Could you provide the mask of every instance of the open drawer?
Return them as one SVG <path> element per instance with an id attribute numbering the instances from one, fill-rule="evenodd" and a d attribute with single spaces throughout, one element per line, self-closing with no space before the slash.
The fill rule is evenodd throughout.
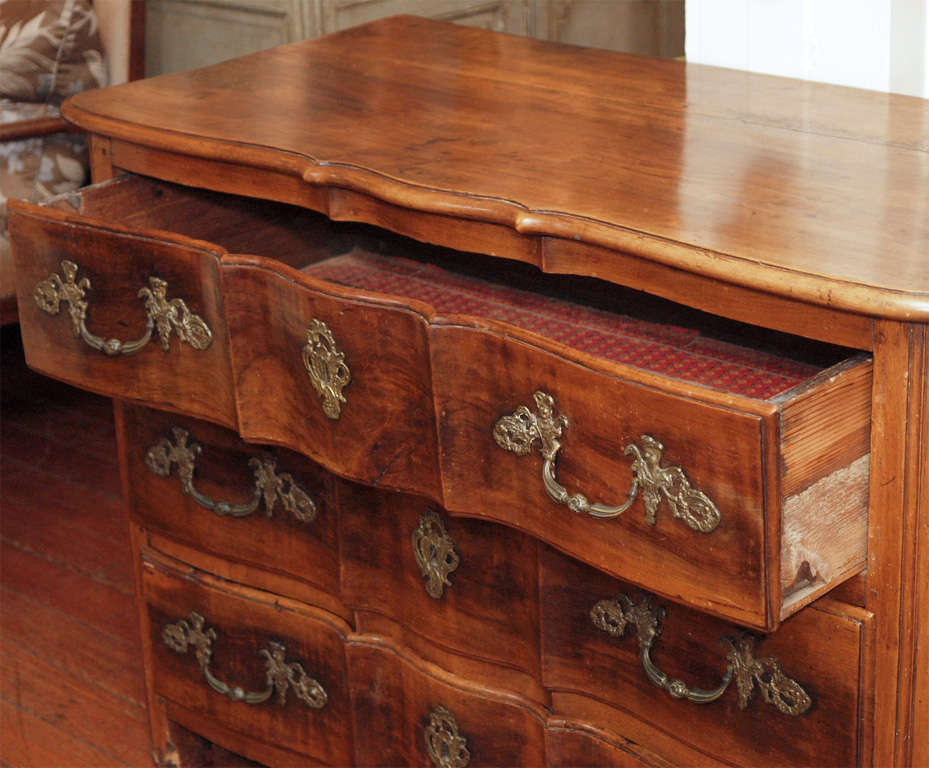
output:
<path id="1" fill-rule="evenodd" d="M 779 336 L 775 340 L 763 331 L 711 318 L 604 283 L 543 275 L 530 266 L 422 245 L 369 227 L 335 223 L 316 213 L 127 176 L 39 206 L 14 202 L 11 218 L 24 340 L 34 368 L 94 391 L 234 426 L 245 440 L 287 446 L 345 478 L 433 498 L 449 511 L 511 525 L 619 578 L 745 626 L 766 630 L 865 566 L 872 362 L 864 355 Z"/>
<path id="2" fill-rule="evenodd" d="M 207 224 L 201 237 L 208 237 L 220 222 L 208 218 L 209 201 L 195 205 L 168 187 L 137 178 L 129 177 L 92 186 L 39 205 L 10 201 L 10 234 L 17 275 L 17 302 L 28 365 L 43 373 L 95 392 L 207 418 L 231 426 L 236 421 L 219 272 L 223 247 L 180 234 L 187 216 Z"/>
<path id="3" fill-rule="evenodd" d="M 870 416 L 871 362 L 866 356 L 842 349 L 817 347 L 797 338 L 767 337 L 767 351 L 755 347 L 763 331 L 703 318 L 667 303 L 642 299 L 642 312 L 662 318 L 667 311 L 686 323 L 648 320 L 593 306 L 593 302 L 633 310 L 636 297 L 616 286 L 546 278 L 527 268 L 521 278 L 539 284 L 534 292 L 464 273 L 494 270 L 492 262 L 475 271 L 475 256 L 436 253 L 416 261 L 358 251 L 306 267 L 314 277 L 429 304 L 430 346 L 444 505 L 448 511 L 497 521 L 521 529 L 596 567 L 672 599 L 765 631 L 864 566 L 866 550 Z M 584 291 L 591 295 L 577 302 L 560 298 Z M 508 266 L 509 282 L 519 269 Z"/>
<path id="4" fill-rule="evenodd" d="M 237 422 L 220 264 L 226 252 L 258 252 L 284 263 L 295 258 L 300 265 L 338 249 L 324 217 L 284 205 L 185 188 L 139 176 L 127 175 L 53 198 L 42 205 L 10 200 L 10 232 L 17 277 L 17 301 L 27 361 L 36 370 L 88 390 L 234 426 Z"/>

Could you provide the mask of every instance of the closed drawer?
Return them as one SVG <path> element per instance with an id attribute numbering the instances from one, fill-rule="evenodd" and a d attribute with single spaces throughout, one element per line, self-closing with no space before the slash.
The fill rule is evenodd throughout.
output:
<path id="1" fill-rule="evenodd" d="M 741 765 L 850 766 L 860 763 L 860 711 L 866 704 L 859 675 L 871 641 L 872 614 L 825 598 L 784 622 L 776 633 L 756 638 L 732 625 L 648 595 L 551 550 L 543 547 L 541 587 L 543 634 L 543 676 L 552 693 L 554 714 L 574 720 L 588 720 L 592 726 L 621 731 L 625 737 L 665 754 L 671 762 L 722 762 Z"/>
<path id="2" fill-rule="evenodd" d="M 871 361 L 847 350 L 815 348 L 796 338 L 767 338 L 774 351 L 758 350 L 726 340 L 736 335 L 751 341 L 756 330 L 733 324 L 704 328 L 705 319 L 673 305 L 644 306 L 645 311 L 680 315 L 688 324 L 665 324 L 549 297 L 545 292 L 590 289 L 589 284 L 559 284 L 530 271 L 523 279 L 540 283 L 540 292 L 530 292 L 414 261 L 358 252 L 316 263 L 308 271 L 328 281 L 429 303 L 429 341 L 439 441 L 443 505 L 451 511 L 488 518 L 526 531 L 587 562 L 654 591 L 749 626 L 767 630 L 864 566 L 866 547 Z M 618 288 L 603 291 L 595 298 L 615 307 Z M 635 296 L 625 294 L 618 309 L 634 309 Z M 476 257 L 461 254 L 446 261 L 469 265 Z M 810 359 L 794 360 L 785 350 Z"/>
<path id="3" fill-rule="evenodd" d="M 357 632 L 389 637 L 427 660 L 488 686 L 514 689 L 544 704 L 548 696 L 541 686 L 538 587 L 537 541 L 515 530 L 484 521 L 449 517 L 441 508 L 421 498 L 381 492 L 355 485 L 339 484 L 343 594 L 346 604 L 355 609 Z"/>
<path id="4" fill-rule="evenodd" d="M 544 712 L 512 694 L 503 695 L 492 690 L 471 684 L 383 643 L 356 636 L 350 643 L 348 649 L 354 719 L 356 764 L 360 766 L 513 766 L 545 766 Z"/>
<path id="5" fill-rule="evenodd" d="M 132 217 L 167 202 L 173 196 L 162 186 L 131 177 L 86 188 L 41 206 L 10 201 L 10 233 L 17 274 L 17 298 L 21 327 L 28 364 L 40 372 L 105 395 L 139 401 L 233 425 L 235 414 L 220 278 L 221 247 L 158 228 L 170 222 L 152 219 L 139 223 Z"/>
<path id="6" fill-rule="evenodd" d="M 607 766 L 614 768 L 669 768 L 673 765 L 655 756 L 634 743 L 612 740 L 587 724 L 564 723 L 553 717 L 546 731 L 546 742 L 549 764 L 553 768 L 603 768 Z"/>
<path id="7" fill-rule="evenodd" d="M 351 765 L 351 729 L 345 655 L 346 625 L 330 614 L 261 591 L 248 589 L 178 565 L 149 552 L 142 557 L 143 644 L 148 647 L 151 685 L 155 694 L 249 739 L 308 756 L 329 765 Z"/>
<path id="8" fill-rule="evenodd" d="M 329 475 L 302 457 L 287 450 L 246 444 L 232 431 L 201 421 L 138 407 L 124 407 L 121 422 L 129 480 L 129 508 L 136 521 L 147 530 L 190 546 L 197 554 L 208 553 L 241 566 L 225 575 L 319 605 L 341 615 L 349 615 L 340 600 L 337 509 Z M 271 574 L 287 577 L 290 581 L 271 581 Z M 170 554 L 187 560 L 187 554 L 171 550 Z M 168 549 L 166 541 L 159 548 Z"/>

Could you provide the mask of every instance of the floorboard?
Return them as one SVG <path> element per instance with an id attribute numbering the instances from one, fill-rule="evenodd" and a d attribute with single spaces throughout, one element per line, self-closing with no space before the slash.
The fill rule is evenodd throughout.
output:
<path id="1" fill-rule="evenodd" d="M 102 768 L 108 766 L 151 767 L 138 632 L 127 532 L 121 506 L 112 412 L 108 401 L 31 373 L 24 363 L 16 326 L 2 328 L 0 339 L 0 767 L 5 768 Z"/>

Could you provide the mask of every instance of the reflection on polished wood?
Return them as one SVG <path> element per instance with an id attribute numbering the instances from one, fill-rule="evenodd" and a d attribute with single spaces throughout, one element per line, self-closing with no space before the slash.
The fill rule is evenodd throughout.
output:
<path id="1" fill-rule="evenodd" d="M 922 100 L 606 52 L 554 46 L 527 39 L 500 40 L 484 32 L 405 17 L 395 17 L 318 40 L 285 47 L 164 81 L 80 94 L 63 112 L 84 129 L 147 145 L 216 158 L 234 150 L 238 162 L 302 178 L 314 187 L 351 189 L 408 208 L 508 226 L 525 235 L 562 237 L 623 249 L 680 269 L 830 307 L 900 317 L 929 318 L 929 225 L 924 214 L 929 192 L 929 104 Z"/>

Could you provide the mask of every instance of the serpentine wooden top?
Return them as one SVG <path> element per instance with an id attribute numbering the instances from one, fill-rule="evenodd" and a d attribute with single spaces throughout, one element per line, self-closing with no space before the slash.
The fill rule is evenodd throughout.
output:
<path id="1" fill-rule="evenodd" d="M 65 116 L 89 131 L 179 153 L 219 159 L 292 173 L 314 186 L 348 188 L 407 209 L 507 225 L 528 236 L 553 235 L 617 249 L 715 279 L 842 310 L 901 319 L 929 320 L 929 101 L 547 43 L 408 17 L 393 17 L 317 40 L 292 44 L 199 70 L 81 94 L 66 105 Z"/>

